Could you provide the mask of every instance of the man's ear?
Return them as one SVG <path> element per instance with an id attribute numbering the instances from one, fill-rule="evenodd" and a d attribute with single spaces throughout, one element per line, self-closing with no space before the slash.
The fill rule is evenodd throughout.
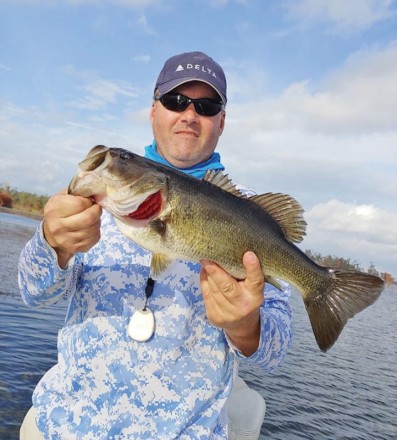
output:
<path id="1" fill-rule="evenodd" d="M 150 111 L 150 121 L 152 125 L 153 123 L 154 114 L 156 110 L 155 109 L 155 101 L 153 101 L 152 104 Z"/>
<path id="2" fill-rule="evenodd" d="M 221 136 L 225 127 L 225 122 L 226 112 L 224 111 L 222 111 L 222 114 L 220 124 L 220 131 L 219 136 Z"/>

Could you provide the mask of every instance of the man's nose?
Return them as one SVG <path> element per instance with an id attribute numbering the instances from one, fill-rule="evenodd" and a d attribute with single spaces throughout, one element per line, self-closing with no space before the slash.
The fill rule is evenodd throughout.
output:
<path id="1" fill-rule="evenodd" d="M 186 121 L 188 122 L 192 122 L 198 119 L 198 115 L 196 111 L 193 103 L 190 103 L 186 109 L 182 112 L 181 119 Z"/>

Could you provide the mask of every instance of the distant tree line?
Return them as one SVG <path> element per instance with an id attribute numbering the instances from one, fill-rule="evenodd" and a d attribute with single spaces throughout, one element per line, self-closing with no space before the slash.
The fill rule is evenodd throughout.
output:
<path id="1" fill-rule="evenodd" d="M 44 208 L 49 196 L 45 195 L 40 195 L 24 191 L 19 191 L 15 189 L 10 187 L 7 183 L 2 183 L 0 186 L 0 206 L 2 206 L 15 209 L 39 214 L 43 214 Z"/>
<path id="2" fill-rule="evenodd" d="M 306 250 L 305 252 L 307 256 L 320 265 L 330 267 L 348 270 L 354 270 L 364 272 L 381 277 L 389 286 L 396 282 L 394 278 L 391 274 L 378 272 L 374 264 L 371 261 L 369 268 L 366 270 L 360 266 L 358 262 L 343 258 L 329 255 L 324 256 L 319 253 L 314 253 L 310 250 Z"/>
<path id="3" fill-rule="evenodd" d="M 314 253 L 310 250 L 305 250 L 306 255 L 314 261 L 322 266 L 324 266 L 342 269 L 349 270 L 354 270 L 364 272 L 366 271 L 361 267 L 357 261 L 351 261 L 350 258 L 348 259 L 343 258 L 335 256 L 328 255 L 324 256 L 319 253 Z M 369 269 L 368 268 L 368 272 L 375 275 L 379 275 L 375 268 L 372 262 Z"/>

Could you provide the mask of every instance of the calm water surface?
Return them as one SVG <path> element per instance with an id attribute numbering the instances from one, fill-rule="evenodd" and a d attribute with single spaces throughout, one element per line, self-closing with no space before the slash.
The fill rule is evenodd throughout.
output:
<path id="1" fill-rule="evenodd" d="M 265 397 L 267 405 L 267 414 L 260 439 L 284 440 L 307 439 L 313 440 L 338 439 L 366 440 L 375 439 L 397 439 L 397 288 L 385 291 L 376 303 L 349 322 L 335 346 L 325 355 L 317 349 L 300 295 L 296 293 L 292 299 L 294 314 L 294 341 L 286 360 L 276 373 L 263 376 L 255 370 L 242 368 L 242 377 Z M 56 362 L 56 335 L 63 322 L 66 309 L 65 303 L 52 308 L 35 310 L 28 309 L 19 299 L 16 267 L 19 254 L 25 242 L 29 239 L 38 223 L 34 220 L 8 214 L 0 213 L 0 413 L 0 440 L 17 440 L 19 427 L 25 413 L 31 404 L 31 393 L 43 374 Z"/>

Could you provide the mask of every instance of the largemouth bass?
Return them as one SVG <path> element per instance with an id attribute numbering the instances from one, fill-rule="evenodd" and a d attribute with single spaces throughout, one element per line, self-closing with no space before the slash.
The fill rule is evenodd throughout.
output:
<path id="1" fill-rule="evenodd" d="M 384 282 L 378 277 L 365 273 L 322 267 L 314 262 L 294 244 L 301 242 L 305 233 L 306 223 L 303 218 L 303 210 L 297 201 L 287 195 L 270 193 L 248 197 L 241 194 L 226 176 L 221 173 L 209 172 L 203 180 L 199 180 L 169 167 L 162 165 L 123 149 L 98 146 L 90 150 L 85 160 L 80 163 L 78 172 L 69 185 L 69 194 L 92 198 L 113 215 L 116 223 L 121 232 L 139 245 L 153 253 L 151 270 L 154 277 L 163 271 L 173 259 L 197 261 L 204 259 L 214 261 L 237 279 L 244 279 L 245 271 L 242 262 L 243 254 L 249 250 L 255 252 L 259 259 L 267 282 L 279 287 L 278 278 L 290 283 L 300 291 L 309 316 L 315 338 L 320 349 L 325 352 L 334 344 L 348 319 L 371 304 L 378 298 L 384 287 Z"/>

